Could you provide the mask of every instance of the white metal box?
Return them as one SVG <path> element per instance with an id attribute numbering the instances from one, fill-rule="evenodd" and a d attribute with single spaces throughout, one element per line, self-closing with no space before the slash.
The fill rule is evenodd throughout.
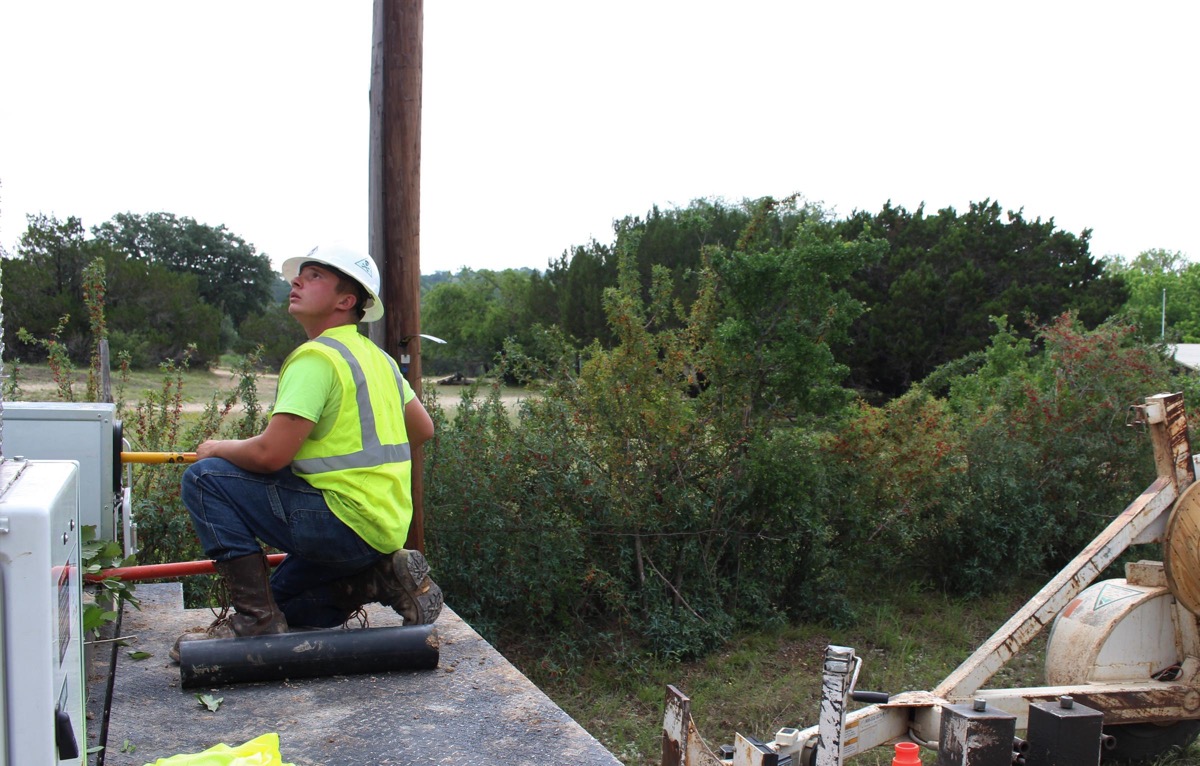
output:
<path id="1" fill-rule="evenodd" d="M 79 463 L 80 525 L 95 527 L 97 540 L 116 540 L 121 526 L 114 505 L 120 489 L 120 464 L 121 438 L 119 422 L 115 418 L 115 405 L 111 403 L 39 402 L 18 402 L 4 401 L 3 406 L 3 456 L 10 458 L 22 457 L 32 460 L 73 460 Z"/>
<path id="2" fill-rule="evenodd" d="M 4 682 L 0 708 L 5 750 L 0 755 L 2 766 L 28 766 L 46 764 L 82 765 L 86 759 L 83 651 L 77 465 L 69 461 L 21 461 L 4 459 L 0 464 L 0 640 Z"/>

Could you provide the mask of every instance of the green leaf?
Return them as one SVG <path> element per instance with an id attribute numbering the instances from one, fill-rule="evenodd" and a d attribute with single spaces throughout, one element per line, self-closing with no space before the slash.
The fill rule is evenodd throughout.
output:
<path id="1" fill-rule="evenodd" d="M 148 652 L 138 650 L 140 651 L 131 651 L 126 654 L 131 658 L 135 660 L 142 660 L 150 658 L 153 654 Z"/>
<path id="2" fill-rule="evenodd" d="M 195 696 L 200 705 L 207 707 L 209 711 L 216 712 L 223 701 L 223 697 L 214 697 L 211 695 L 198 693 Z"/>
<path id="3" fill-rule="evenodd" d="M 106 623 L 115 621 L 117 617 L 116 611 L 108 611 L 94 605 L 89 605 L 84 606 L 82 618 L 84 632 L 89 633 L 98 629 Z"/>

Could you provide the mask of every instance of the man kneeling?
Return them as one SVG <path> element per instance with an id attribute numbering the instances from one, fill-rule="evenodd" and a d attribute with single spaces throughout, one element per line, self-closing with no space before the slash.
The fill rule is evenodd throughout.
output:
<path id="1" fill-rule="evenodd" d="M 393 360 L 357 330 L 356 323 L 377 321 L 383 315 L 377 274 L 370 258 L 344 249 L 320 247 L 283 263 L 282 272 L 291 285 L 288 309 L 310 339 L 287 356 L 280 373 L 276 401 L 264 432 L 244 440 L 209 440 L 197 446 L 197 461 L 186 470 L 182 482 L 182 498 L 205 551 L 228 588 L 233 613 L 202 632 L 183 634 L 170 653 L 178 661 L 179 641 L 283 633 L 291 627 L 332 627 L 344 623 L 360 606 L 377 601 L 391 607 L 410 625 L 435 622 L 443 605 L 441 589 L 430 579 L 428 563 L 420 552 L 403 549 L 412 515 L 410 450 L 433 436 L 434 424 Z M 288 554 L 272 575 L 259 541 Z"/>

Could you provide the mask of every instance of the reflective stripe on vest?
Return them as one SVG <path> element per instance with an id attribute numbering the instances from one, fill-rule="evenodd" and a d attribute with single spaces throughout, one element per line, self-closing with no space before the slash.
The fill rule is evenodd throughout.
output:
<path id="1" fill-rule="evenodd" d="M 409 443 L 381 445 L 365 376 L 361 366 L 347 346 L 334 339 L 322 336 L 313 340 L 338 352 L 349 367 L 355 388 L 355 397 L 362 429 L 360 450 L 349 454 L 319 458 L 308 458 L 293 460 L 292 467 L 296 472 L 304 474 L 315 474 L 350 469 L 375 467 L 384 464 L 411 461 L 411 449 Z M 398 367 L 389 357 L 393 372 L 403 401 L 403 386 Z"/>

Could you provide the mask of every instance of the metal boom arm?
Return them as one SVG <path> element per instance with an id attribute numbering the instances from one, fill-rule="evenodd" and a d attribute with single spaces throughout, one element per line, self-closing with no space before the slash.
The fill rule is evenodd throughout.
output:
<path id="1" fill-rule="evenodd" d="M 1163 541 L 1170 510 L 1183 491 L 1196 479 L 1187 436 L 1187 423 L 1181 394 L 1162 394 L 1146 398 L 1146 404 L 1132 408 L 1142 414 L 1138 422 L 1149 425 L 1158 478 L 1014 615 L 931 692 L 912 692 L 894 697 L 889 703 L 867 706 L 846 715 L 842 744 L 849 743 L 836 757 L 836 761 L 906 736 L 912 726 L 925 730 L 936 724 L 938 708 L 944 702 L 968 699 L 1048 625 L 1060 611 L 1131 545 Z M 704 745 L 690 716 L 690 701 L 673 687 L 668 687 L 666 715 L 664 719 L 664 766 L 709 766 L 723 763 Z M 791 727 L 782 729 L 773 742 L 746 748 L 746 738 L 738 735 L 732 766 L 770 766 L 786 754 L 806 765 L 819 745 L 819 728 L 815 726 L 799 731 Z"/>

